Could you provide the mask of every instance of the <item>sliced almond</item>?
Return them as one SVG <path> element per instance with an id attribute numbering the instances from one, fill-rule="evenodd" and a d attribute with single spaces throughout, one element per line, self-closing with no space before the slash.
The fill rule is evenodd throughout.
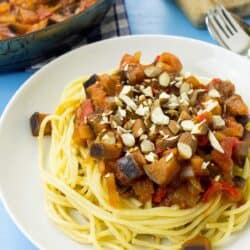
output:
<path id="1" fill-rule="evenodd" d="M 174 156 L 174 154 L 175 153 L 171 152 L 165 157 L 165 161 L 167 162 L 171 160 Z"/>
<path id="2" fill-rule="evenodd" d="M 181 122 L 181 126 L 184 131 L 192 131 L 192 129 L 193 129 L 195 124 L 194 123 L 192 120 L 184 120 Z"/>
<path id="3" fill-rule="evenodd" d="M 170 96 L 170 95 L 164 92 L 162 92 L 159 96 L 160 104 L 164 104 L 165 103 L 169 100 Z"/>
<path id="4" fill-rule="evenodd" d="M 103 136 L 101 140 L 103 143 L 110 144 L 115 144 L 116 142 L 115 134 L 113 132 L 109 131 L 110 132 L 105 133 Z"/>
<path id="5" fill-rule="evenodd" d="M 153 97 L 153 95 L 152 88 L 149 86 L 147 87 L 143 89 L 142 88 L 142 93 L 147 97 Z"/>
<path id="6" fill-rule="evenodd" d="M 127 121 L 123 126 L 125 129 L 130 130 L 131 130 L 135 122 L 135 120 L 131 119 Z"/>
<path id="7" fill-rule="evenodd" d="M 175 109 L 179 107 L 179 100 L 177 96 L 173 94 L 171 94 L 169 99 L 167 107 L 170 109 Z"/>
<path id="8" fill-rule="evenodd" d="M 136 120 L 133 126 L 132 131 L 135 138 L 137 138 L 141 136 L 146 130 L 144 123 L 142 120 L 143 119 L 136 119 Z"/>
<path id="9" fill-rule="evenodd" d="M 171 119 L 168 125 L 168 127 L 173 134 L 176 135 L 180 130 L 180 126 L 176 121 L 172 120 Z"/>
<path id="10" fill-rule="evenodd" d="M 146 96 L 144 95 L 140 95 L 139 98 L 139 100 L 141 103 L 146 100 Z"/>
<path id="11" fill-rule="evenodd" d="M 170 77 L 168 73 L 167 72 L 163 72 L 159 77 L 159 84 L 163 87 L 167 87 L 169 85 L 170 81 Z"/>
<path id="12" fill-rule="evenodd" d="M 153 105 L 151 104 L 153 103 L 151 99 L 147 99 L 147 105 L 149 106 Z"/>
<path id="13" fill-rule="evenodd" d="M 120 126 L 117 126 L 117 131 L 119 134 L 126 133 L 130 133 L 131 131 L 132 130 L 128 130 Z"/>
<path id="14" fill-rule="evenodd" d="M 180 104 L 185 106 L 189 106 L 189 101 L 190 101 L 188 96 L 187 93 L 182 93 L 179 98 Z"/>
<path id="15" fill-rule="evenodd" d="M 147 77 L 152 78 L 159 76 L 162 71 L 161 68 L 151 65 L 153 66 L 149 66 L 144 69 L 144 72 Z"/>
<path id="16" fill-rule="evenodd" d="M 170 147 L 171 148 L 176 147 L 178 141 L 179 135 L 175 136 L 169 137 L 164 140 L 166 144 L 165 143 L 166 147 Z"/>
<path id="17" fill-rule="evenodd" d="M 117 111 L 117 117 L 122 120 L 123 120 L 124 117 L 125 119 L 126 115 L 126 110 L 119 107 Z"/>
<path id="18" fill-rule="evenodd" d="M 155 146 L 154 145 L 151 141 L 146 139 L 147 140 L 143 140 L 140 145 L 141 150 L 143 153 L 147 153 L 151 152 L 155 150 Z"/>
<path id="19" fill-rule="evenodd" d="M 190 114 L 185 110 L 181 111 L 181 113 L 179 117 L 178 121 L 186 120 L 190 120 L 192 118 Z"/>
<path id="20" fill-rule="evenodd" d="M 206 120 L 204 120 L 199 123 L 195 124 L 191 132 L 192 134 L 199 135 L 203 135 L 207 134 L 208 130 L 208 126 L 207 125 Z"/>
<path id="21" fill-rule="evenodd" d="M 209 90 L 208 95 L 209 97 L 216 98 L 220 98 L 221 96 L 219 92 L 217 92 L 219 91 L 214 88 L 213 88 Z"/>
<path id="22" fill-rule="evenodd" d="M 119 107 L 121 107 L 123 104 L 121 100 L 120 101 L 119 97 L 116 96 L 115 99 L 115 104 Z"/>
<path id="23" fill-rule="evenodd" d="M 197 140 L 193 137 L 191 133 L 187 132 L 184 132 L 180 137 L 177 144 L 177 148 L 180 155 L 183 159 L 190 159 L 196 150 L 197 146 Z"/>
<path id="24" fill-rule="evenodd" d="M 152 152 L 151 152 L 147 154 L 146 153 L 145 158 L 147 161 L 152 163 L 156 161 L 158 158 L 157 154 L 156 154 Z"/>
<path id="25" fill-rule="evenodd" d="M 204 161 L 203 162 L 201 166 L 202 171 L 203 170 L 207 169 L 207 168 L 210 164 L 209 160 L 208 162 Z"/>
<path id="26" fill-rule="evenodd" d="M 211 111 L 219 105 L 218 101 L 216 100 L 211 99 L 207 101 L 202 103 L 202 104 L 205 108 L 204 110 L 205 112 L 209 112 Z"/>
<path id="27" fill-rule="evenodd" d="M 183 83 L 183 82 L 182 78 L 181 80 L 177 80 L 176 84 L 175 82 L 175 87 L 180 88 Z"/>
<path id="28" fill-rule="evenodd" d="M 224 151 L 222 147 L 211 130 L 209 130 L 208 137 L 209 140 L 211 145 L 213 148 L 221 153 L 224 153 Z"/>
<path id="29" fill-rule="evenodd" d="M 144 116 L 149 113 L 149 107 L 147 106 L 143 106 L 145 105 L 140 104 L 136 110 L 135 113 L 140 116 Z"/>
<path id="30" fill-rule="evenodd" d="M 188 93 L 190 89 L 191 88 L 189 83 L 185 82 L 180 86 L 180 91 L 181 95 L 183 93 L 189 94 Z"/>
<path id="31" fill-rule="evenodd" d="M 148 135 L 144 134 L 142 134 L 139 138 L 140 141 L 144 141 L 142 140 L 148 139 Z"/>
<path id="32" fill-rule="evenodd" d="M 124 145 L 128 147 L 133 147 L 135 144 L 135 139 L 133 135 L 134 134 L 128 133 L 124 134 L 122 134 L 121 137 Z"/>
<path id="33" fill-rule="evenodd" d="M 133 86 L 128 85 L 124 85 L 120 93 L 120 95 L 127 95 L 131 93 L 133 88 L 131 87 Z"/>
<path id="34" fill-rule="evenodd" d="M 159 100 L 156 100 L 153 104 L 153 106 L 151 112 L 151 120 L 154 124 L 159 125 L 166 125 L 168 124 L 170 119 L 169 118 L 169 117 L 164 114 L 159 104 Z"/>
<path id="35" fill-rule="evenodd" d="M 129 107 L 134 110 L 138 109 L 137 108 L 137 105 L 135 103 L 131 98 L 126 95 L 119 95 L 120 99 Z"/>
<path id="36" fill-rule="evenodd" d="M 225 127 L 225 122 L 223 118 L 219 115 L 214 115 L 212 116 L 213 128 L 216 129 L 221 129 Z"/>
<path id="37" fill-rule="evenodd" d="M 199 96 L 199 94 L 203 93 L 207 90 L 203 89 L 195 89 L 192 93 L 190 100 L 190 105 L 193 105 L 191 106 L 195 105 Z"/>

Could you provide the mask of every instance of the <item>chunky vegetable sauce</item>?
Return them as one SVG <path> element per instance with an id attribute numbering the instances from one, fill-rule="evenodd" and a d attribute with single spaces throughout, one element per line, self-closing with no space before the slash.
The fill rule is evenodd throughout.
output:
<path id="1" fill-rule="evenodd" d="M 241 177 L 234 174 L 234 166 L 243 167 L 248 154 L 250 141 L 249 133 L 245 127 L 249 120 L 248 109 L 241 96 L 235 93 L 235 87 L 231 82 L 215 78 L 206 84 L 193 75 L 188 76 L 182 73 L 182 65 L 180 61 L 175 55 L 168 53 L 162 53 L 149 65 L 140 64 L 140 52 L 134 55 L 124 55 L 122 59 L 118 70 L 111 74 L 93 75 L 83 84 L 87 97 L 79 106 L 75 113 L 75 127 L 73 140 L 84 147 L 88 147 L 92 157 L 97 160 L 99 169 L 107 182 L 111 205 L 117 205 L 117 195 L 138 198 L 143 204 L 152 199 L 154 206 L 166 206 L 177 205 L 181 208 L 188 208 L 193 207 L 199 202 L 207 202 L 220 193 L 226 202 L 243 203 L 242 191 L 246 181 Z M 33 119 L 33 126 L 39 118 L 38 113 Z"/>

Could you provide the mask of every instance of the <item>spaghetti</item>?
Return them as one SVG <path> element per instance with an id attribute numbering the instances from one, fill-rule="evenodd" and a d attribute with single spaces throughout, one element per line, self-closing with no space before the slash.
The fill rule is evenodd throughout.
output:
<path id="1" fill-rule="evenodd" d="M 182 209 L 176 204 L 169 206 L 155 206 L 151 198 L 144 203 L 134 196 L 126 197 L 118 194 L 112 194 L 118 199 L 115 206 L 110 199 L 110 194 L 108 182 L 108 174 L 104 175 L 100 170 L 100 161 L 91 157 L 88 148 L 80 145 L 74 138 L 76 111 L 86 97 L 83 84 L 87 79 L 80 79 L 67 86 L 64 90 L 59 104 L 53 114 L 45 117 L 40 126 L 38 141 L 39 141 L 39 157 L 41 174 L 44 185 L 47 212 L 49 217 L 65 234 L 81 244 L 92 244 L 97 249 L 160 249 L 164 250 L 173 249 L 180 249 L 184 243 L 198 235 L 201 235 L 209 239 L 213 246 L 219 246 L 234 232 L 241 230 L 248 221 L 250 213 L 250 165 L 247 157 L 243 168 L 235 167 L 234 171 L 241 177 L 246 180 L 242 193 L 244 202 L 238 204 L 231 200 L 225 200 L 221 192 L 206 201 L 199 200 L 195 206 Z M 50 122 L 52 129 L 49 152 L 46 151 L 44 134 Z"/>

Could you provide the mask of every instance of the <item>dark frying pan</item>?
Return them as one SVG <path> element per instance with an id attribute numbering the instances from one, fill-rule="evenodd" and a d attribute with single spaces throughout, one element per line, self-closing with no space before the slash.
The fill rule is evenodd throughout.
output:
<path id="1" fill-rule="evenodd" d="M 97 24 L 101 21 L 114 2 L 114 0 L 99 0 L 97 3 L 85 11 L 67 19 L 65 21 L 52 25 L 40 30 L 20 36 L 5 40 L 0 40 L 0 72 L 20 70 L 42 61 L 50 57 L 58 55 L 66 51 L 75 42 L 80 40 L 79 37 L 82 36 L 83 32 Z"/>

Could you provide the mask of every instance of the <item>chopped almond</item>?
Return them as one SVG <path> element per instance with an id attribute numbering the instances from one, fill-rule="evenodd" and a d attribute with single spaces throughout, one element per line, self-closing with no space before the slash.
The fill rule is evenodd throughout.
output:
<path id="1" fill-rule="evenodd" d="M 195 137 L 190 133 L 188 132 L 184 132 L 180 137 L 177 144 L 178 151 L 180 155 L 183 159 L 190 159 L 196 150 L 197 146 L 197 141 Z"/>
<path id="2" fill-rule="evenodd" d="M 204 120 L 199 123 L 195 124 L 191 132 L 192 134 L 199 135 L 203 135 L 207 134 L 208 130 L 208 126 L 207 125 L 206 120 Z"/>
<path id="3" fill-rule="evenodd" d="M 189 120 L 192 119 L 191 115 L 185 110 L 183 110 L 180 115 L 179 117 L 179 121 L 185 120 Z"/>
<path id="4" fill-rule="evenodd" d="M 134 124 L 132 128 L 132 131 L 135 138 L 137 138 L 141 136 L 146 130 L 145 125 L 142 119 L 137 119 Z"/>
<path id="5" fill-rule="evenodd" d="M 212 116 L 213 128 L 216 129 L 221 129 L 225 127 L 225 122 L 223 118 L 219 115 L 214 115 Z"/>
<path id="6" fill-rule="evenodd" d="M 154 124 L 159 125 L 166 125 L 168 124 L 170 119 L 169 118 L 169 117 L 164 114 L 160 106 L 159 101 L 160 100 L 156 100 L 153 105 L 152 107 L 151 114 L 151 120 Z"/>
<path id="7" fill-rule="evenodd" d="M 180 126 L 176 121 L 172 120 L 171 119 L 168 125 L 168 127 L 173 134 L 176 135 L 180 130 Z"/>
<path id="8" fill-rule="evenodd" d="M 212 147 L 216 150 L 221 153 L 224 153 L 224 151 L 220 144 L 217 140 L 215 136 L 212 131 L 209 130 L 208 134 L 208 138 Z"/>

